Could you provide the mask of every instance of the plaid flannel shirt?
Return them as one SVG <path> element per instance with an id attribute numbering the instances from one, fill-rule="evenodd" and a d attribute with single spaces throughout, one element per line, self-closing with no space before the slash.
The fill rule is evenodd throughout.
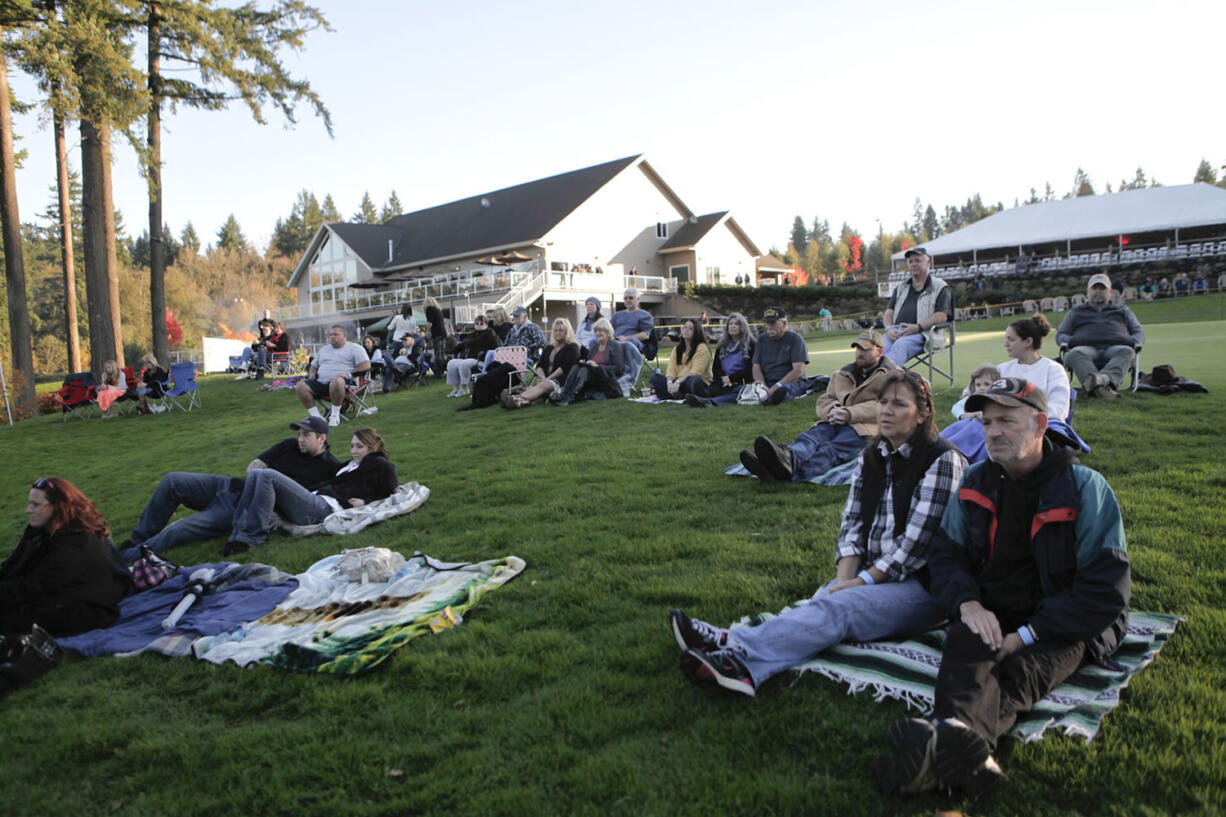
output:
<path id="1" fill-rule="evenodd" d="M 887 442 L 883 440 L 878 444 L 885 460 L 885 489 L 868 535 L 866 550 L 862 550 L 859 543 L 862 522 L 860 518 L 863 483 L 861 471 L 862 459 L 855 470 L 847 503 L 844 509 L 836 550 L 836 560 L 849 556 L 861 557 L 863 568 L 874 567 L 886 574 L 891 581 L 902 581 L 926 564 L 928 546 L 939 526 L 946 507 L 953 497 L 963 475 L 966 460 L 956 451 L 947 451 L 934 461 L 918 484 L 903 533 L 895 539 L 893 520 L 894 516 L 892 484 L 892 457 Z M 911 455 L 911 445 L 904 444 L 896 452 L 905 458 Z"/>

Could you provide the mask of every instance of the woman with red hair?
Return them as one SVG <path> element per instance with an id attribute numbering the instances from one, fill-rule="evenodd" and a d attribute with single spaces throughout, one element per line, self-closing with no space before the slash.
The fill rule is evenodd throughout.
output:
<path id="1" fill-rule="evenodd" d="M 25 512 L 30 521 L 15 551 L 0 567 L 0 635 L 27 634 L 35 622 L 53 636 L 71 635 L 111 625 L 119 616 L 118 604 L 132 581 L 109 540 L 108 524 L 90 500 L 66 479 L 53 476 L 34 481 Z"/>

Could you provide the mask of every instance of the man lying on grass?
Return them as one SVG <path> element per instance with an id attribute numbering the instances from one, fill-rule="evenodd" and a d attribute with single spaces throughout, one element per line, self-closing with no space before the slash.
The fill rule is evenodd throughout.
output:
<path id="1" fill-rule="evenodd" d="M 877 435 L 861 454 L 842 519 L 836 547 L 837 575 L 808 602 L 755 627 L 725 630 L 691 618 L 677 609 L 670 614 L 671 629 L 682 651 L 681 670 L 695 684 L 752 696 L 759 685 L 775 674 L 798 665 L 844 639 L 866 641 L 927 631 L 945 619 L 945 613 L 928 595 L 925 567 L 928 547 L 965 468 L 965 459 L 956 448 L 939 437 L 935 421 L 931 387 L 920 375 L 895 368 L 885 376 L 877 403 Z"/>
<path id="2" fill-rule="evenodd" d="M 1106 664 L 1126 632 L 1130 574 L 1120 510 L 1112 490 L 1098 473 L 1075 463 L 1073 451 L 1046 442 L 1047 404 L 1042 389 L 1021 378 L 1006 378 L 967 400 L 967 411 L 981 411 L 990 460 L 969 466 L 928 553 L 933 592 L 942 613 L 954 614 L 936 683 L 933 721 L 911 719 L 896 721 L 889 730 L 890 752 L 878 765 L 879 784 L 885 792 L 916 793 L 943 786 L 977 795 L 997 787 L 1005 778 L 993 756 L 999 740 L 1022 714 L 1079 668 L 1086 658 Z"/>
<path id="3" fill-rule="evenodd" d="M 163 477 L 144 510 L 130 538 L 121 544 L 121 555 L 128 563 L 139 557 L 142 543 L 159 554 L 184 544 L 225 535 L 232 530 L 235 509 L 244 487 L 244 479 L 215 475 L 172 471 Z M 270 469 L 285 475 L 302 486 L 311 486 L 334 477 L 341 464 L 328 450 L 328 422 L 321 417 L 309 416 L 302 421 L 290 424 L 290 428 L 298 431 L 297 439 L 291 438 L 282 441 L 263 452 L 248 465 L 247 474 L 263 469 Z M 193 509 L 197 513 L 166 526 L 180 505 Z"/>

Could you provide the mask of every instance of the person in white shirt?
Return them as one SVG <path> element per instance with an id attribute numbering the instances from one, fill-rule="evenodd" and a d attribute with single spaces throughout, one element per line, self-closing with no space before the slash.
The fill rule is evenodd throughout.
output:
<path id="1" fill-rule="evenodd" d="M 297 395 L 310 416 L 322 416 L 316 405 L 316 398 L 327 398 L 331 403 L 331 413 L 327 423 L 334 427 L 340 425 L 340 414 L 349 384 L 355 375 L 369 371 L 371 364 L 367 352 L 360 344 L 348 341 L 345 327 L 338 324 L 330 327 L 329 344 L 321 347 L 310 364 L 307 377 L 299 381 L 296 388 Z"/>

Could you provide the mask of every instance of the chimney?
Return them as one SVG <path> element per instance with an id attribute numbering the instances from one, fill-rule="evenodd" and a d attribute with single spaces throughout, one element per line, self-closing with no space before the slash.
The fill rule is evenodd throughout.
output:
<path id="1" fill-rule="evenodd" d="M 387 259 L 386 263 L 390 264 L 393 259 L 393 240 L 389 238 L 388 243 L 388 252 Z"/>

